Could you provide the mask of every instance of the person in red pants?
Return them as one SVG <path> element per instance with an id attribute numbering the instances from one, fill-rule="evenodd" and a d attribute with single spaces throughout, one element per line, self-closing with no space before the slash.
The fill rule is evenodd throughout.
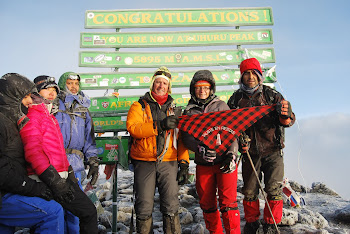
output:
<path id="1" fill-rule="evenodd" d="M 237 196 L 237 173 L 235 160 L 238 152 L 238 144 L 236 140 L 223 155 L 216 154 L 215 150 L 210 149 L 187 132 L 182 132 L 183 140 L 184 145 L 195 153 L 196 173 L 196 188 L 200 199 L 199 203 L 202 210 L 206 226 L 210 233 L 223 233 L 223 229 L 220 214 L 221 211 L 224 229 L 226 233 L 240 233 L 240 214 L 237 205 L 236 194 Z M 190 91 L 191 97 L 183 115 L 192 115 L 210 112 L 229 110 L 227 104 L 219 99 L 215 94 L 215 81 L 212 74 L 209 70 L 199 70 L 194 75 L 190 84 Z M 217 202 L 219 200 L 220 212 L 217 207 Z M 217 191 L 219 199 L 217 201 Z"/>
<path id="2" fill-rule="evenodd" d="M 250 139 L 249 146 L 245 144 L 241 144 L 240 152 L 243 153 L 249 152 L 255 168 L 261 180 L 263 174 L 265 187 L 264 189 L 267 195 L 267 202 L 271 208 L 272 216 L 266 203 L 263 216 L 264 222 L 263 227 L 264 233 L 277 233 L 274 224 L 274 219 L 277 224 L 281 222 L 283 205 L 281 188 L 284 174 L 283 152 L 284 144 L 284 128 L 294 125 L 295 120 L 295 116 L 288 101 L 284 100 L 283 96 L 277 91 L 263 84 L 264 79 L 259 61 L 254 58 L 250 58 L 241 62 L 240 67 L 241 76 L 239 82 L 240 88 L 233 93 L 228 102 L 228 106 L 233 109 L 276 104 L 276 111 L 273 111 L 250 127 L 245 132 Z M 260 215 L 259 206 L 259 184 L 249 159 L 244 155 L 242 165 L 242 173 L 244 185 L 242 191 L 244 195 L 243 203 L 246 223 L 244 229 L 244 233 L 255 233 L 259 229 L 260 223 L 259 219 Z"/>

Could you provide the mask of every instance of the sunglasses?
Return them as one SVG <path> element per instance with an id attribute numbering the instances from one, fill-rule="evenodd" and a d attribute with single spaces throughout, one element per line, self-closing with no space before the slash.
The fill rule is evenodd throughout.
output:
<path id="1" fill-rule="evenodd" d="M 167 72 L 163 71 L 158 71 L 154 74 L 155 76 L 159 75 L 163 75 L 169 78 L 171 78 L 171 74 Z"/>

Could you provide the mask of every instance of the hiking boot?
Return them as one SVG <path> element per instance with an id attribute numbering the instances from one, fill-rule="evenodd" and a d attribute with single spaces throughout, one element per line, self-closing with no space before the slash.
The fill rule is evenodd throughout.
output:
<path id="1" fill-rule="evenodd" d="M 260 221 L 258 220 L 254 222 L 246 222 L 245 226 L 244 227 L 243 233 L 246 234 L 256 234 L 260 226 Z"/>
<path id="2" fill-rule="evenodd" d="M 278 233 L 274 224 L 269 224 L 265 223 L 264 225 L 263 223 L 263 228 L 264 234 L 276 234 Z"/>

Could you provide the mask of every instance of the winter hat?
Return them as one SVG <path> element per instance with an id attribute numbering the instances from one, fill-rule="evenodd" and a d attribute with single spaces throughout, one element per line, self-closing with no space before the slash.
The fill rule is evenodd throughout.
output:
<path id="1" fill-rule="evenodd" d="M 241 83 L 242 78 L 245 71 L 250 70 L 254 70 L 256 73 L 259 79 L 259 83 L 261 84 L 264 80 L 264 76 L 263 78 L 261 66 L 259 62 L 256 58 L 250 58 L 242 61 L 240 65 L 240 70 L 241 76 L 239 80 L 239 83 Z"/>
<path id="2" fill-rule="evenodd" d="M 194 86 L 195 87 L 206 87 L 204 86 L 208 87 L 211 87 L 211 85 L 208 81 L 202 80 L 200 80 L 196 82 Z"/>
<path id="3" fill-rule="evenodd" d="M 190 84 L 190 93 L 192 97 L 195 97 L 195 86 L 197 82 L 199 82 L 203 84 L 203 81 L 208 82 L 212 91 L 212 93 L 215 93 L 216 88 L 215 84 L 215 80 L 212 74 L 209 70 L 200 70 L 196 72 L 193 77 Z"/>
<path id="4" fill-rule="evenodd" d="M 155 72 L 152 78 L 150 86 L 150 90 L 152 91 L 154 81 L 159 78 L 163 78 L 167 80 L 169 83 L 168 90 L 168 94 L 171 94 L 171 84 L 172 86 L 171 79 L 171 74 L 167 67 L 163 66 L 160 66 Z"/>
<path id="5" fill-rule="evenodd" d="M 72 72 L 64 72 L 66 73 L 62 74 L 58 82 L 58 85 L 61 90 L 66 90 L 66 80 L 69 79 L 75 80 L 77 79 L 80 83 L 81 78 L 79 74 Z M 80 92 L 80 87 L 79 90 Z"/>
<path id="6" fill-rule="evenodd" d="M 59 93 L 60 90 L 58 86 L 55 81 L 55 79 L 56 78 L 45 75 L 40 75 L 42 76 L 37 76 L 34 80 L 34 82 L 37 88 L 37 89 L 39 93 L 42 89 L 46 89 L 52 87 L 54 87 L 55 88 L 57 93 Z"/>

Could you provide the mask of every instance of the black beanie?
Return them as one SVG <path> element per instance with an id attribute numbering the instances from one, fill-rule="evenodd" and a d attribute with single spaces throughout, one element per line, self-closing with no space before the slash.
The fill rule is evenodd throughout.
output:
<path id="1" fill-rule="evenodd" d="M 34 80 L 34 82 L 37 88 L 37 89 L 39 93 L 41 89 L 46 89 L 52 87 L 56 88 L 56 92 L 59 93 L 60 90 L 58 86 L 55 81 L 55 79 L 56 78 L 45 75 L 43 75 L 36 77 Z"/>

